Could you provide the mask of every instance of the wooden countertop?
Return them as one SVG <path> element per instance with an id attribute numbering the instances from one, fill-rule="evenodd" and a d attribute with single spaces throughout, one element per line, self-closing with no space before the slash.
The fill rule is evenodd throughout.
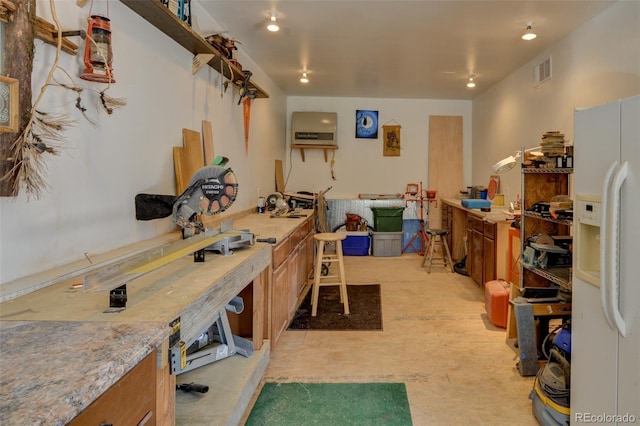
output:
<path id="1" fill-rule="evenodd" d="M 479 209 L 472 209 L 464 207 L 461 203 L 461 200 L 452 198 L 446 198 L 442 199 L 442 203 L 465 211 L 478 217 L 486 221 L 497 222 L 512 221 L 515 217 L 520 215 L 520 211 L 510 212 L 507 206 L 491 206 L 491 212 L 484 212 Z"/>
<path id="2" fill-rule="evenodd" d="M 194 339 L 208 326 L 213 314 L 220 310 L 251 281 L 271 264 L 271 245 L 265 242 L 238 249 L 228 256 L 207 252 L 203 263 L 195 263 L 191 255 L 185 256 L 127 283 L 127 308 L 119 313 L 104 313 L 109 304 L 109 292 L 86 292 L 71 285 L 82 280 L 82 275 L 65 272 L 69 277 L 53 284 L 0 304 L 0 368 L 2 372 L 0 424 L 39 424 L 54 425 L 67 423 L 167 338 L 171 332 L 167 324 L 179 316 L 181 321 L 181 337 L 185 342 Z M 268 214 L 250 214 L 234 221 L 234 229 L 247 229 L 259 238 L 274 237 L 278 241 L 290 234 L 312 214 L 312 210 L 305 210 L 303 218 L 270 218 Z M 177 237 L 165 235 L 158 238 L 163 244 Z M 42 276 L 56 276 L 46 272 Z"/>
<path id="3" fill-rule="evenodd" d="M 0 340 L 2 344 L 0 362 L 2 381 L 0 388 L 0 425 L 63 425 L 69 422 L 142 360 L 168 336 L 170 331 L 165 324 L 157 322 L 132 324 L 107 322 L 103 323 L 92 323 L 68 321 L 0 321 Z"/>

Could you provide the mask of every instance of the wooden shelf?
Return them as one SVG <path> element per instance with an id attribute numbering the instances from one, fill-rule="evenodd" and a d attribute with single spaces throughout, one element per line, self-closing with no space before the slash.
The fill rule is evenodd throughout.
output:
<path id="1" fill-rule="evenodd" d="M 231 82 L 234 86 L 239 87 L 244 81 L 245 77 L 243 71 L 232 63 L 228 59 L 185 23 L 178 19 L 168 8 L 164 6 L 157 0 L 119 0 L 124 4 L 190 52 L 195 55 L 203 53 L 208 54 L 213 54 L 214 56 L 207 64 L 220 73 Z M 268 98 L 269 96 L 265 91 L 251 80 L 248 88 L 256 90 L 257 98 Z"/>
<path id="2" fill-rule="evenodd" d="M 336 150 L 339 148 L 335 145 L 303 145 L 295 144 L 290 146 L 291 148 L 300 149 L 301 156 L 302 162 L 305 162 L 305 156 L 304 149 L 322 149 L 324 152 L 324 161 L 326 162 L 328 161 L 327 150 Z"/>

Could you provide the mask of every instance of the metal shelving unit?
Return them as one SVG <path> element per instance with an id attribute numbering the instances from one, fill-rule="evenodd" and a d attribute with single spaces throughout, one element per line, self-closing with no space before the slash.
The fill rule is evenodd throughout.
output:
<path id="1" fill-rule="evenodd" d="M 521 251 L 524 252 L 528 236 L 541 233 L 549 235 L 571 235 L 572 220 L 554 218 L 531 210 L 533 204 L 541 201 L 548 202 L 554 195 L 568 195 L 570 187 L 570 177 L 573 172 L 573 168 L 528 168 L 521 164 L 521 177 L 522 211 L 520 231 L 521 243 Z M 571 267 L 552 267 L 548 268 L 532 267 L 521 263 L 520 268 L 522 280 L 522 287 L 543 287 L 550 283 L 558 287 L 562 292 L 571 293 Z"/>

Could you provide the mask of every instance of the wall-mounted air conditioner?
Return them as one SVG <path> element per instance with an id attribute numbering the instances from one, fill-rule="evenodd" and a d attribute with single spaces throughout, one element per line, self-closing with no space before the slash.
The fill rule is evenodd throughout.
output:
<path id="1" fill-rule="evenodd" d="M 293 112 L 291 122 L 291 145 L 337 145 L 337 113 L 325 112 L 308 112 Z"/>

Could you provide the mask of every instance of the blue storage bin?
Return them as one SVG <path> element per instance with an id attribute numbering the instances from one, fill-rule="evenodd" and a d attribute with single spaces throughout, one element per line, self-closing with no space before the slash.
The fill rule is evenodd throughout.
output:
<path id="1" fill-rule="evenodd" d="M 348 256 L 366 256 L 369 254 L 370 244 L 370 236 L 368 232 L 364 231 L 365 232 L 346 232 L 347 237 L 342 241 L 343 255 Z"/>

